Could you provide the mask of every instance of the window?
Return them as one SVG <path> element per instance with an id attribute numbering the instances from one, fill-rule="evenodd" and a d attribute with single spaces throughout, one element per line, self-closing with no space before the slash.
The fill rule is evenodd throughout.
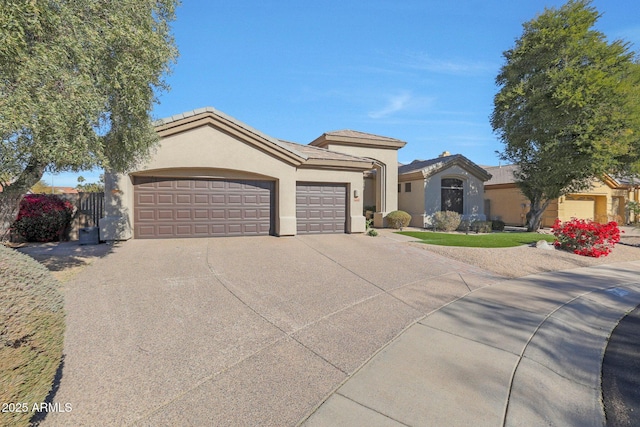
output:
<path id="1" fill-rule="evenodd" d="M 463 200 L 464 188 L 462 180 L 454 178 L 445 178 L 441 180 L 441 211 L 452 211 L 463 215 Z"/>
<path id="2" fill-rule="evenodd" d="M 398 193 L 401 193 L 401 185 L 399 182 L 398 187 Z"/>
<path id="3" fill-rule="evenodd" d="M 405 192 L 411 192 L 411 182 L 407 182 L 406 184 L 405 182 Z"/>

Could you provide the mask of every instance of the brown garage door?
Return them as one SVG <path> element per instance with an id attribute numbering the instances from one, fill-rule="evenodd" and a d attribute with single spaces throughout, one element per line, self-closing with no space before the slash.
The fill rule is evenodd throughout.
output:
<path id="1" fill-rule="evenodd" d="M 274 183 L 269 181 L 227 180 L 185 179 L 137 177 L 134 183 L 134 238 L 208 237 L 250 235 L 267 235 L 272 232 L 273 214 Z"/>
<path id="2" fill-rule="evenodd" d="M 297 234 L 320 233 L 344 233 L 346 228 L 346 187 L 344 184 L 322 183 L 298 183 L 296 197 Z"/>

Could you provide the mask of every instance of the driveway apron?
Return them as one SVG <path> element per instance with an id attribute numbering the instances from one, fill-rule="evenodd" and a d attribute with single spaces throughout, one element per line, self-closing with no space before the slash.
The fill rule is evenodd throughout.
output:
<path id="1" fill-rule="evenodd" d="M 501 280 L 498 276 L 386 237 L 372 238 L 361 235 L 313 235 L 291 238 L 258 237 L 201 239 L 135 240 L 119 244 L 110 255 L 93 263 L 64 288 L 67 325 L 61 381 L 52 401 L 72 404 L 72 412 L 50 413 L 41 425 L 295 425 L 383 346 L 424 315 L 476 289 Z"/>

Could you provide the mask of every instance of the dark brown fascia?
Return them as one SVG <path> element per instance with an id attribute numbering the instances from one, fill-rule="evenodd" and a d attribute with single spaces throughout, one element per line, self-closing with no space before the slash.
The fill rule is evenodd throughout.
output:
<path id="1" fill-rule="evenodd" d="M 209 112 L 199 114 L 156 126 L 155 130 L 160 138 L 166 137 L 204 126 L 211 126 L 229 135 L 237 138 L 273 156 L 294 166 L 298 166 L 307 160 L 304 156 L 300 156 L 261 136 L 251 132 L 234 122 Z"/>
<path id="2" fill-rule="evenodd" d="M 371 139 L 359 137 L 329 135 L 323 134 L 315 140 L 310 143 L 309 145 L 325 148 L 327 145 L 332 144 L 350 146 L 359 146 L 369 148 L 373 148 L 392 149 L 397 150 L 405 146 L 406 142 L 399 140 L 389 139 L 387 140 Z"/>

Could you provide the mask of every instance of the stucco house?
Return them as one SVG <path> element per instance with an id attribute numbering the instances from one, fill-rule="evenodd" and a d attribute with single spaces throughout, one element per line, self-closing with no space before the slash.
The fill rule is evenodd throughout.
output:
<path id="1" fill-rule="evenodd" d="M 484 205 L 484 182 L 490 179 L 491 175 L 482 168 L 462 155 L 444 152 L 438 158 L 427 160 L 416 160 L 398 168 L 398 208 L 407 212 L 412 216 L 410 226 L 427 228 L 431 226 L 431 218 L 436 212 L 445 210 L 458 212 L 465 220 L 485 220 Z"/>
<path id="2" fill-rule="evenodd" d="M 614 220 L 620 223 L 626 223 L 633 220 L 626 209 L 628 200 L 638 201 L 638 186 L 628 179 L 606 175 L 600 179 L 594 179 L 590 188 L 578 193 L 574 193 L 552 200 L 543 214 L 542 227 L 551 227 L 558 217 L 561 221 L 566 221 L 572 218 L 586 219 L 604 223 Z M 485 209 L 487 216 L 491 219 L 500 219 L 508 225 L 526 225 L 526 215 L 529 210 L 529 201 L 520 191 L 515 182 L 514 173 L 517 165 L 504 165 L 506 166 L 484 167 L 493 176 L 485 185 Z"/>
<path id="3" fill-rule="evenodd" d="M 383 226 L 383 216 L 397 208 L 397 150 L 404 146 L 405 142 L 391 138 L 353 131 L 327 132 L 306 146 L 273 138 L 211 107 L 207 107 L 170 117 L 155 124 L 161 142 L 146 163 L 126 174 L 105 173 L 105 216 L 99 223 L 101 240 L 123 240 L 131 238 L 152 238 L 260 235 L 289 236 L 306 233 L 360 233 L 365 231 L 365 219 L 363 215 L 364 172 L 374 170 L 378 173 L 373 188 L 367 190 L 375 195 L 377 210 L 375 214 L 376 225 Z"/>

